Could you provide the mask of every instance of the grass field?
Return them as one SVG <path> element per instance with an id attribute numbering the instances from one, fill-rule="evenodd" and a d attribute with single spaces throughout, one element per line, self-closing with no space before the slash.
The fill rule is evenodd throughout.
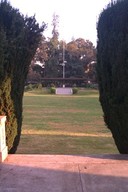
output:
<path id="1" fill-rule="evenodd" d="M 29 92 L 25 93 L 24 97 L 23 118 L 23 122 L 21 139 L 20 144 L 18 148 L 17 153 L 31 154 L 82 154 L 80 155 L 89 154 L 95 154 L 118 153 L 110 132 L 104 125 L 102 110 L 98 100 L 98 92 L 95 90 L 81 90 L 78 95 L 66 96 L 52 95 L 42 94 L 41 91 Z"/>

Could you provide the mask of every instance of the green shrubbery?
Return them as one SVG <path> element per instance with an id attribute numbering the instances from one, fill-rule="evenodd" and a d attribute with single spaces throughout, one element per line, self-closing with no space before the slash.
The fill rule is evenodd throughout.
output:
<path id="1" fill-rule="evenodd" d="M 22 104 L 23 100 L 24 86 L 32 58 L 33 58 L 38 45 L 41 38 L 41 33 L 44 29 L 45 25 L 40 28 L 36 22 L 35 17 L 25 17 L 16 9 L 14 9 L 6 0 L 0 2 L 0 115 L 4 115 L 7 117 L 6 126 L 6 140 L 9 151 L 9 153 L 15 153 L 16 150 L 19 143 L 21 133 L 22 119 Z"/>
<path id="2" fill-rule="evenodd" d="M 91 84 L 87 84 L 86 87 L 87 88 L 94 89 L 98 89 L 98 84 L 97 84 L 89 83 Z"/>
<path id="3" fill-rule="evenodd" d="M 56 92 L 56 88 L 54 87 L 50 87 L 49 89 L 51 94 L 55 94 Z"/>
<path id="4" fill-rule="evenodd" d="M 27 85 L 26 85 L 24 90 L 27 91 L 31 91 L 35 89 L 41 90 L 42 88 L 42 84 L 29 84 Z"/>
<path id="5" fill-rule="evenodd" d="M 100 97 L 100 101 L 103 109 L 105 122 L 111 131 L 118 149 L 120 153 L 128 153 L 128 0 L 121 0 L 123 1 L 118 1 L 109 5 L 102 13 L 99 20 L 98 25 L 98 34 L 97 57 L 97 71 L 99 87 Z"/>
<path id="6" fill-rule="evenodd" d="M 74 87 L 72 88 L 73 94 L 77 94 L 78 92 L 78 88 L 76 87 Z"/>
<path id="7" fill-rule="evenodd" d="M 33 91 L 36 90 L 34 91 L 38 90 L 42 90 L 43 88 L 42 89 L 42 84 L 29 84 L 25 86 L 25 90 L 26 92 L 29 91 Z M 57 87 L 53 86 L 49 88 L 46 88 L 47 92 L 48 93 L 52 94 L 56 94 L 56 88 Z M 73 94 L 77 94 L 79 89 L 76 87 L 74 87 L 72 88 Z M 42 93 L 44 93 L 43 91 Z"/>

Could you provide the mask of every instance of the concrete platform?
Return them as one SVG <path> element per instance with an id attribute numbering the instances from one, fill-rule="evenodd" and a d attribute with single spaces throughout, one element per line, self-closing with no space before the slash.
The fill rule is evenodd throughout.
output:
<path id="1" fill-rule="evenodd" d="M 73 93 L 73 92 L 72 88 L 66 87 L 64 88 L 56 88 L 56 94 L 59 95 L 72 95 Z"/>
<path id="2" fill-rule="evenodd" d="M 95 155 L 83 156 L 61 155 L 9 155 L 5 162 L 0 164 L 0 192 L 128 192 L 128 155 Z"/>

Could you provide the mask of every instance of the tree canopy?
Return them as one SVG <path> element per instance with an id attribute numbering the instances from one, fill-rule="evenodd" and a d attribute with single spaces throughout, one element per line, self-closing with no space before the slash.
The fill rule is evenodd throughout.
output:
<path id="1" fill-rule="evenodd" d="M 83 38 L 73 39 L 71 42 L 67 43 L 63 40 L 59 40 L 59 33 L 57 30 L 57 25 L 54 24 L 53 31 L 53 36 L 47 40 L 44 36 L 37 50 L 33 61 L 31 66 L 33 70 L 40 74 L 43 78 L 59 78 L 63 77 L 63 61 L 65 64 L 65 77 L 68 78 L 86 78 L 91 81 L 96 81 L 95 74 L 94 70 L 91 70 L 92 68 L 87 67 L 92 63 L 90 62 L 95 62 L 96 64 L 96 49 L 92 43 L 92 42 L 88 40 L 84 40 Z M 35 64 L 39 65 L 37 64 L 40 63 L 40 73 L 39 71 L 39 67 L 35 67 Z M 89 72 L 92 71 L 92 73 L 87 73 L 89 69 Z M 54 15 L 54 22 L 56 17 Z"/>

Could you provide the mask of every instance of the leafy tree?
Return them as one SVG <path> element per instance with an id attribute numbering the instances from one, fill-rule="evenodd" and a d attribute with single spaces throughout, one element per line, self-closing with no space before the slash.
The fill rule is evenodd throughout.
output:
<path id="1" fill-rule="evenodd" d="M 85 41 L 84 39 L 80 38 L 77 39 L 72 41 L 67 44 L 67 48 L 66 61 L 67 61 L 66 70 L 68 72 L 68 76 L 77 77 L 81 77 L 81 78 L 86 76 L 85 70 L 86 72 L 87 68 L 87 65 L 91 62 L 95 60 L 96 60 L 96 50 L 92 43 L 88 40 Z"/>
<path id="2" fill-rule="evenodd" d="M 97 28 L 98 32 L 97 58 L 97 71 L 99 86 L 100 100 L 104 114 L 104 119 L 107 126 L 111 131 L 117 147 L 120 153 L 128 153 L 128 2 L 127 0 L 115 1 L 117 2 L 112 3 L 101 13 L 98 24 Z"/>
<path id="3" fill-rule="evenodd" d="M 59 35 L 59 33 L 57 27 L 58 29 L 59 20 L 59 16 L 54 13 L 53 16 L 52 26 L 53 26 L 52 34 L 52 38 L 50 40 L 52 44 L 55 49 L 58 49 L 59 39 L 58 41 Z"/>
<path id="4" fill-rule="evenodd" d="M 92 61 L 88 64 L 85 72 L 87 76 L 87 79 L 89 84 L 92 83 L 97 83 L 97 79 L 96 70 L 96 61 L 94 61 L 96 60 Z"/>
<path id="5" fill-rule="evenodd" d="M 43 36 L 42 37 L 38 47 L 36 51 L 36 53 L 31 63 L 30 69 L 30 73 L 32 74 L 32 70 L 37 72 L 43 77 L 58 77 L 59 75 L 59 59 L 58 61 L 59 55 L 59 43 L 58 36 L 59 38 L 58 27 L 58 23 L 59 23 L 58 19 L 59 19 L 58 15 L 54 14 L 53 13 L 53 17 L 52 26 L 53 26 L 52 33 L 52 37 L 47 39 Z"/>
<path id="6" fill-rule="evenodd" d="M 58 77 L 59 75 L 59 68 L 58 70 L 59 64 L 58 66 L 59 62 L 58 60 L 59 56 L 59 42 L 58 38 L 59 38 L 58 26 L 59 20 L 58 22 L 59 16 L 55 14 L 53 14 L 53 19 L 52 23 L 53 27 L 52 34 L 52 38 L 49 38 L 49 41 L 47 43 L 48 47 L 47 52 L 48 58 L 45 63 L 45 77 Z"/>
<path id="7" fill-rule="evenodd" d="M 41 37 L 41 33 L 45 30 L 45 24 L 42 25 L 42 27 L 39 27 L 34 16 L 32 17 L 25 17 L 21 14 L 20 14 L 19 10 L 13 8 L 8 1 L 5 0 L 0 2 L 0 111 L 1 115 L 7 115 L 6 130 L 6 138 L 8 148 L 10 153 L 15 153 L 16 150 L 19 143 L 21 131 L 22 121 L 22 102 L 24 87 L 25 82 L 31 61 L 34 56 L 36 50 Z"/>
<path id="8" fill-rule="evenodd" d="M 30 68 L 27 76 L 27 81 L 26 79 L 27 82 L 25 83 L 32 84 L 36 84 L 39 83 L 37 84 L 41 83 L 41 74 L 40 76 L 41 69 L 40 72 L 37 68 L 36 70 L 32 68 Z M 39 70 L 41 68 L 39 65 L 35 65 L 35 69 L 37 67 L 38 68 L 39 66 Z"/>
<path id="9" fill-rule="evenodd" d="M 44 36 L 43 37 L 42 35 L 41 40 L 39 43 L 38 47 L 36 51 L 36 54 L 35 54 L 33 62 L 36 62 L 34 63 L 39 62 L 40 62 L 43 66 L 45 62 L 48 58 L 48 48 L 49 50 L 48 46 L 48 42 Z"/>
<path id="10" fill-rule="evenodd" d="M 33 60 L 32 58 L 31 65 L 29 67 L 28 77 L 27 78 L 27 82 L 30 82 L 35 81 L 36 78 L 36 81 L 40 82 L 41 81 L 41 77 L 45 77 L 45 63 L 48 59 L 48 42 L 47 42 L 45 37 L 42 35 L 41 39 L 38 45 L 38 47 L 35 54 Z"/>
<path id="11" fill-rule="evenodd" d="M 58 15 L 54 14 L 52 23 L 53 27 L 52 33 L 52 37 L 47 40 L 43 37 L 36 52 L 33 62 L 34 64 L 31 65 L 32 68 L 40 73 L 42 77 L 52 78 L 63 77 L 63 62 L 65 62 L 65 77 L 69 78 L 72 77 L 81 77 L 79 78 L 86 77 L 92 80 L 93 82 L 96 78 L 95 77 L 95 72 L 94 68 L 90 68 L 90 70 L 88 74 L 84 72 L 86 72 L 88 68 L 88 66 L 91 62 L 96 60 L 96 50 L 91 41 L 82 39 L 83 38 L 74 39 L 70 42 L 66 44 L 66 42 L 62 40 L 59 41 L 58 22 L 59 24 L 58 19 L 59 19 Z M 35 66 L 35 64 L 38 61 L 44 65 L 42 66 Z"/>

